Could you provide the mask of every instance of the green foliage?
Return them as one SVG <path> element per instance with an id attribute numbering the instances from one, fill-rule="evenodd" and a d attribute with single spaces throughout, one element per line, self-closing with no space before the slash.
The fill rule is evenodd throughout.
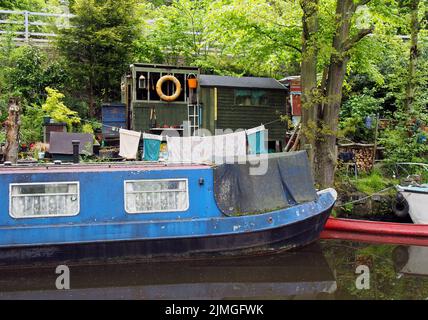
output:
<path id="1" fill-rule="evenodd" d="M 300 74 L 302 38 L 302 11 L 299 1 L 279 0 L 203 0 L 199 1 L 187 0 L 70 0 L 71 11 L 78 16 L 70 20 L 72 27 L 55 30 L 59 34 L 58 45 L 59 53 L 28 46 L 16 48 L 12 41 L 12 34 L 2 37 L 0 45 L 0 110 L 4 119 L 8 97 L 19 96 L 24 110 L 21 136 L 24 141 L 37 140 L 41 137 L 41 128 L 31 128 L 31 123 L 40 124 L 44 111 L 34 105 L 52 105 L 57 106 L 50 111 L 58 121 L 68 120 L 69 129 L 77 124 L 77 111 L 82 118 L 95 118 L 100 101 L 118 100 L 120 92 L 120 80 L 130 63 L 139 62 L 197 65 L 207 72 L 228 75 L 254 75 L 280 77 Z M 359 29 L 375 25 L 374 34 L 360 41 L 351 50 L 344 87 L 344 97 L 340 117 L 341 134 L 355 142 L 374 142 L 374 129 L 365 128 L 364 118 L 380 113 L 381 117 L 390 119 L 391 126 L 380 134 L 380 142 L 389 161 L 425 161 L 428 145 L 422 142 L 426 134 L 423 128 L 428 122 L 426 107 L 428 103 L 428 58 L 426 22 L 422 18 L 426 11 L 426 4 L 422 1 L 420 5 L 421 31 L 418 66 L 415 78 L 416 96 L 411 115 L 403 109 L 408 70 L 409 43 L 396 36 L 410 33 L 408 2 L 393 0 L 373 0 L 358 10 L 352 19 L 351 36 L 355 36 Z M 336 27 L 335 14 L 336 0 L 319 0 L 319 31 L 312 47 L 319 49 L 318 70 L 320 81 L 323 70 L 330 64 L 333 52 L 331 44 Z M 58 12 L 58 0 L 2 0 L 0 8 L 7 9 Z M 45 87 L 56 89 L 46 101 Z M 81 130 L 92 131 L 85 123 Z M 68 111 L 62 108 L 69 105 Z"/>
<path id="2" fill-rule="evenodd" d="M 426 155 L 428 151 L 428 145 L 424 142 L 420 140 L 422 137 L 426 137 L 427 134 L 422 132 L 418 129 L 414 132 L 407 130 L 407 126 L 403 127 L 398 125 L 393 129 L 386 129 L 382 137 L 379 139 L 381 143 L 385 148 L 385 153 L 388 161 L 393 163 L 398 162 L 426 162 Z"/>
<path id="3" fill-rule="evenodd" d="M 355 206 L 351 203 L 349 203 L 345 204 L 342 208 L 343 212 L 346 213 L 351 213 L 353 211 L 354 207 Z"/>
<path id="4" fill-rule="evenodd" d="M 64 95 L 56 90 L 48 87 L 46 89 L 48 95 L 46 101 L 42 106 L 42 110 L 57 122 L 61 122 L 66 123 L 69 131 L 72 131 L 73 126 L 80 124 L 81 119 L 76 111 L 71 110 L 62 102 Z"/>
<path id="5" fill-rule="evenodd" d="M 57 5 L 58 1 L 35 0 L 2 0 L 0 3 L 0 9 L 11 10 L 23 10 L 36 11 L 40 11 L 44 9 L 49 5 Z"/>
<path id="6" fill-rule="evenodd" d="M 138 57 L 144 61 L 152 59 L 170 64 L 177 64 L 182 60 L 186 64 L 198 65 L 198 60 L 202 58 L 206 53 L 205 48 L 207 33 L 206 35 L 207 14 L 209 7 L 210 1 L 204 0 L 200 1 L 182 0 L 175 0 L 169 5 L 167 4 L 158 6 L 157 8 L 152 5 L 147 5 L 143 10 L 147 17 L 151 19 L 152 23 L 145 23 L 143 36 L 137 41 Z"/>
<path id="7" fill-rule="evenodd" d="M 19 47 L 15 47 L 10 43 L 8 39 L 4 39 L 0 46 L 0 61 L 4 67 L 0 69 L 0 83 L 4 89 L 0 91 L 0 96 L 4 96 L 2 105 L 5 109 L 5 105 L 10 95 L 19 96 L 23 104 L 41 103 L 44 99 L 45 93 L 44 89 L 47 85 L 60 89 L 64 88 L 67 78 L 60 61 L 51 60 L 41 49 L 28 45 Z"/>
<path id="8" fill-rule="evenodd" d="M 340 127 L 344 136 L 354 141 L 363 141 L 372 143 L 374 140 L 376 121 L 376 116 L 380 109 L 383 98 L 375 98 L 373 95 L 373 90 L 365 88 L 361 94 L 356 93 L 350 96 L 347 101 L 344 102 L 341 109 L 340 122 Z M 365 119 L 370 116 L 372 119 L 371 127 L 367 128 L 365 124 Z"/>
<path id="9" fill-rule="evenodd" d="M 365 176 L 361 176 L 354 180 L 353 182 L 358 191 L 366 194 L 371 195 L 380 191 L 386 188 L 395 184 L 396 182 L 395 180 L 387 178 L 383 175 L 377 170 L 373 170 L 370 174 Z"/>
<path id="10" fill-rule="evenodd" d="M 237 75 L 241 74 L 268 75 L 282 77 L 288 68 L 290 72 L 295 74 L 299 73 L 300 45 L 301 28 L 299 27 L 301 10 L 297 2 L 254 0 L 249 1 L 237 0 L 232 1 L 228 0 L 207 1 L 175 0 L 170 4 L 157 7 L 147 6 L 144 13 L 152 22 L 146 25 L 144 29 L 144 35 L 139 42 L 140 47 L 147 49 L 143 54 L 139 54 L 139 58 L 146 62 L 151 56 L 166 63 L 182 63 L 196 65 L 208 71 L 220 74 Z M 152 50 L 157 47 L 159 51 Z"/>
<path id="11" fill-rule="evenodd" d="M 21 143 L 28 144 L 33 142 L 42 141 L 43 139 L 43 128 L 42 126 L 43 122 L 43 118 L 45 114 L 40 106 L 34 104 L 27 107 L 24 113 L 21 117 L 20 138 Z"/>
<path id="12" fill-rule="evenodd" d="M 72 28 L 64 28 L 59 30 L 59 36 L 58 47 L 67 64 L 67 71 L 72 79 L 72 86 L 75 91 L 85 90 L 85 98 L 88 102 L 91 115 L 95 115 L 95 102 L 101 100 L 111 100 L 118 99 L 120 94 L 120 81 L 121 77 L 133 61 L 133 47 L 138 35 L 141 31 L 139 18 L 136 16 L 137 0 L 109 0 L 105 1 L 97 0 L 76 0 L 72 8 L 77 17 L 71 19 Z"/>
<path id="13" fill-rule="evenodd" d="M 87 123 L 85 123 L 84 125 L 83 123 L 82 129 L 82 133 L 88 133 L 93 134 L 94 132 L 94 130 L 91 124 Z"/>
<path id="14" fill-rule="evenodd" d="M 0 144 L 5 143 L 6 139 L 6 135 L 4 131 L 0 131 Z"/>
<path id="15" fill-rule="evenodd" d="M 330 240 L 321 242 L 322 249 L 323 253 L 335 275 L 338 289 L 335 293 L 336 298 L 355 299 L 366 299 L 370 300 L 374 299 L 385 300 L 422 299 L 426 297 L 428 293 L 428 279 L 423 276 L 419 276 L 415 274 L 403 274 L 403 268 L 406 263 L 408 258 L 407 253 L 408 247 L 404 246 L 390 245 L 368 244 L 359 242 L 343 241 L 332 241 Z M 368 265 L 370 272 L 370 288 L 366 290 L 357 289 L 356 284 L 357 277 L 356 268 L 360 265 Z"/>
<path id="16" fill-rule="evenodd" d="M 0 64 L 3 66 L 0 69 L 0 109 L 1 115 L 0 120 L 3 121 L 7 118 L 7 104 L 10 97 L 14 96 L 20 98 L 20 102 L 23 112 L 21 117 L 20 140 L 23 144 L 42 140 L 42 132 L 43 112 L 40 106 L 44 101 L 46 95 L 45 86 L 51 86 L 60 89 L 64 87 L 66 80 L 66 75 L 59 60 L 51 60 L 46 53 L 37 47 L 27 46 L 15 47 L 11 41 L 11 37 L 7 37 L 0 40 Z"/>

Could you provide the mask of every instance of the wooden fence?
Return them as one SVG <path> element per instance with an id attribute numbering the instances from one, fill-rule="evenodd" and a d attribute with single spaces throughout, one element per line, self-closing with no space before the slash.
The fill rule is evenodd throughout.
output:
<path id="1" fill-rule="evenodd" d="M 15 42 L 19 44 L 26 43 L 32 43 L 38 45 L 48 44 L 51 40 L 58 35 L 54 32 L 59 28 L 69 27 L 69 19 L 74 16 L 70 14 L 44 13 L 40 12 L 0 10 L 0 35 L 4 35 L 11 34 Z"/>

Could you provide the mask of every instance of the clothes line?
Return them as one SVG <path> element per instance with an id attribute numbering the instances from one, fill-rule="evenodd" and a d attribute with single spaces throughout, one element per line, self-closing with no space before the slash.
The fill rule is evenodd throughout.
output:
<path id="1" fill-rule="evenodd" d="M 276 119 L 276 120 L 271 121 L 264 124 L 262 122 L 260 126 L 266 126 L 283 120 L 279 119 Z M 120 127 L 111 126 L 104 124 L 101 125 L 112 129 L 112 131 L 114 131 L 118 132 L 120 128 Z M 87 120 L 82 120 L 85 121 Z M 249 130 L 251 130 L 250 128 Z"/>
<path id="2" fill-rule="evenodd" d="M 265 134 L 266 130 L 265 125 L 233 133 L 211 136 L 202 137 L 198 136 L 182 137 L 174 137 L 150 134 L 148 133 L 129 130 L 102 124 L 120 132 L 120 151 L 119 155 L 127 159 L 136 159 L 140 140 L 142 136 L 144 142 L 143 147 L 143 159 L 149 161 L 158 161 L 160 154 L 160 149 L 161 143 L 165 138 L 168 146 L 167 157 L 170 162 L 202 163 L 206 162 L 223 163 L 237 157 L 244 157 L 247 153 L 247 140 L 249 154 L 257 154 L 268 153 Z M 280 119 L 267 123 L 270 124 L 281 120 Z"/>
<path id="3" fill-rule="evenodd" d="M 274 120 L 264 124 L 260 124 L 265 126 L 278 122 L 283 120 L 281 119 L 277 119 L 275 120 Z"/>

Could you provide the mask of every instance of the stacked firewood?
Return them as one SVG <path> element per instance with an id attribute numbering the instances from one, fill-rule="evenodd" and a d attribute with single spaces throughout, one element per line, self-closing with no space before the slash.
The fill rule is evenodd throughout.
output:
<path id="1" fill-rule="evenodd" d="M 353 149 L 354 155 L 355 153 L 355 158 L 358 170 L 366 172 L 372 169 L 373 163 L 373 148 L 360 148 L 356 149 Z"/>
<path id="2" fill-rule="evenodd" d="M 366 172 L 372 169 L 373 163 L 373 146 L 368 146 L 366 147 L 353 147 L 341 148 L 340 147 L 339 152 L 350 152 L 354 154 L 354 159 L 358 169 L 361 172 Z"/>

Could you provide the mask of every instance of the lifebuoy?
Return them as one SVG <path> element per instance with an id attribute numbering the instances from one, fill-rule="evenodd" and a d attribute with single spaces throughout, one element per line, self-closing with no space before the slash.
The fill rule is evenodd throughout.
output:
<path id="1" fill-rule="evenodd" d="M 165 75 L 160 78 L 157 82 L 156 87 L 156 91 L 160 98 L 165 101 L 172 101 L 176 100 L 179 96 L 181 92 L 181 84 L 177 78 L 171 75 Z M 173 82 L 175 86 L 175 90 L 174 94 L 168 96 L 164 94 L 162 90 L 162 86 L 165 81 L 171 81 Z"/>

